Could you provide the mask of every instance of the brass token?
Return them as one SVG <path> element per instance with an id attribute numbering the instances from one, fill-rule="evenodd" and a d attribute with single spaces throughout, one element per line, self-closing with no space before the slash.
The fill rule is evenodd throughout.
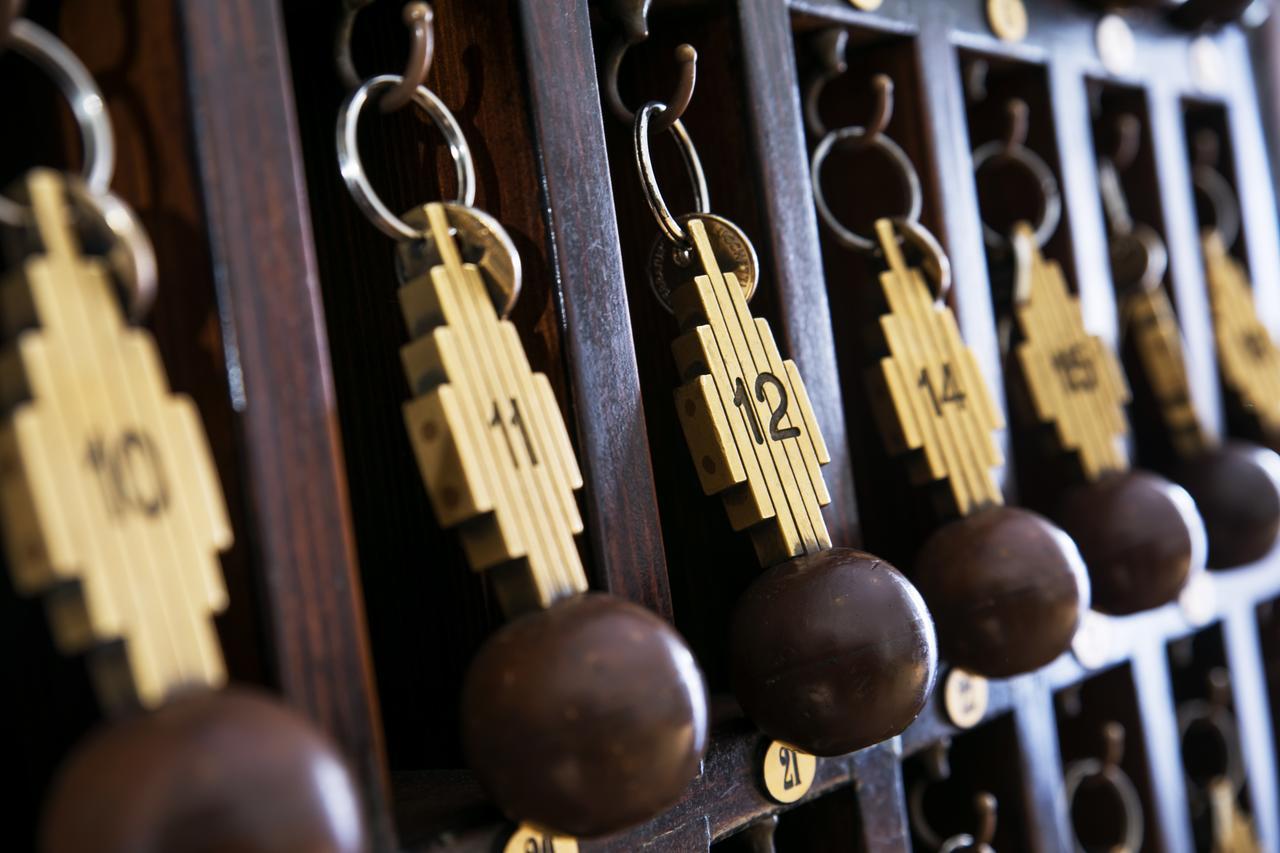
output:
<path id="1" fill-rule="evenodd" d="M 1023 0 L 987 0 L 987 13 L 989 24 L 993 32 L 1003 41 L 1012 43 L 1021 42 L 1028 35 L 1029 23 L 1027 10 Z"/>
<path id="2" fill-rule="evenodd" d="M 779 803 L 793 803 L 804 797 L 812 787 L 816 774 L 817 760 L 816 756 L 777 741 L 772 741 L 765 753 L 763 768 L 763 775 L 765 790 L 772 799 Z"/>
<path id="3" fill-rule="evenodd" d="M 442 205 L 449 226 L 448 231 L 463 263 L 473 265 L 478 269 L 498 313 L 503 317 L 508 316 L 519 297 L 522 279 L 522 269 L 519 255 L 507 232 L 488 213 L 450 201 Z M 427 204 L 405 213 L 402 218 L 409 226 L 422 230 L 421 239 L 401 241 L 396 249 L 399 280 L 406 282 L 430 272 L 432 268 L 443 264 L 440 243 L 431 230 L 427 212 Z"/>
<path id="4" fill-rule="evenodd" d="M 569 836 L 557 835 L 551 832 L 538 829 L 528 824 L 521 824 L 508 840 L 503 848 L 503 853 L 578 853 L 579 847 L 577 840 Z"/>
<path id="5" fill-rule="evenodd" d="M 944 707 L 948 717 L 954 726 L 960 729 L 969 729 L 981 722 L 989 706 L 989 682 L 983 677 L 959 668 L 953 668 L 946 677 L 943 690 Z"/>
<path id="6" fill-rule="evenodd" d="M 730 221 L 711 214 L 694 213 L 683 216 L 676 221 L 690 234 L 690 222 L 695 220 L 701 223 L 707 235 L 717 268 L 722 274 L 731 275 L 735 278 L 747 302 L 753 297 L 759 280 L 758 258 L 753 246 L 740 229 Z M 659 236 L 651 250 L 649 267 L 651 288 L 661 304 L 669 311 L 673 311 L 672 292 L 682 284 L 699 275 L 702 268 L 694 248 L 683 251 L 672 245 L 665 237 Z"/>
<path id="7" fill-rule="evenodd" d="M 882 6 L 883 0 L 849 0 L 850 4 L 863 11 L 876 11 Z"/>

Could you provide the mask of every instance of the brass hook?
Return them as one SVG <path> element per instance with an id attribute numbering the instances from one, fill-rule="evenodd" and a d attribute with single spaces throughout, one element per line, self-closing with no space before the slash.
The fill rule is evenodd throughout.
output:
<path id="1" fill-rule="evenodd" d="M 1102 762 L 1106 768 L 1118 768 L 1123 759 L 1125 748 L 1126 731 L 1122 725 L 1115 721 L 1110 721 L 1103 726 L 1102 735 L 1103 739 Z"/>
<path id="2" fill-rule="evenodd" d="M 1114 126 L 1115 138 L 1109 160 L 1119 174 L 1126 171 L 1136 159 L 1142 144 L 1141 131 L 1141 123 L 1137 117 L 1130 113 L 1124 113 L 1116 117 Z"/>
<path id="3" fill-rule="evenodd" d="M 389 113 L 399 110 L 410 102 L 416 89 L 425 82 L 431 66 L 434 54 L 434 12 L 428 3 L 415 0 L 404 5 L 402 17 L 411 34 L 411 46 L 406 68 L 399 83 L 384 94 L 379 103 L 382 112 Z"/>
<path id="4" fill-rule="evenodd" d="M 994 795 L 985 791 L 981 791 L 976 795 L 974 800 L 975 810 L 978 816 L 977 829 L 974 836 L 975 840 L 975 847 L 980 849 L 991 844 L 994 838 L 998 819 L 998 802 Z"/>
<path id="5" fill-rule="evenodd" d="M 8 39 L 10 24 L 22 14 L 26 0 L 0 0 L 0 45 Z"/>
<path id="6" fill-rule="evenodd" d="M 652 121 L 651 130 L 655 134 L 668 130 L 682 117 L 692 98 L 696 82 L 696 69 L 697 51 L 690 45 L 686 43 L 676 47 L 675 58 L 680 67 L 679 79 L 669 100 L 663 103 L 664 110 Z M 633 34 L 623 34 L 616 37 L 610 47 L 603 66 L 601 83 L 605 102 L 616 117 L 627 124 L 634 124 L 635 113 L 624 105 L 618 89 L 618 77 L 624 55 L 631 46 L 647 38 L 647 29 L 639 39 L 633 39 Z"/>
<path id="7" fill-rule="evenodd" d="M 821 94 L 827 83 L 846 72 L 848 68 L 846 58 L 849 33 L 842 27 L 833 27 L 820 32 L 812 41 L 813 51 L 818 59 L 820 70 L 813 75 L 806 89 L 804 108 L 806 126 L 815 138 L 825 137 L 829 132 L 820 115 L 819 104 Z M 893 117 L 895 102 L 894 98 L 895 88 L 892 78 L 882 72 L 873 76 L 872 85 L 875 92 L 875 104 L 872 115 L 859 139 L 860 144 L 873 144 L 881 134 L 885 133 Z"/>
<path id="8" fill-rule="evenodd" d="M 1012 153 L 1024 147 L 1029 134 L 1029 106 L 1023 99 L 1013 98 L 1008 103 L 1006 108 L 1008 120 L 1003 141 L 1006 153 Z"/>
<path id="9" fill-rule="evenodd" d="M 384 112 L 391 112 L 399 109 L 408 103 L 419 86 L 423 85 L 431 66 L 434 54 L 434 12 L 428 3 L 415 0 L 406 4 L 403 9 L 403 20 L 411 32 L 411 47 L 402 80 L 382 97 L 380 105 Z M 362 79 L 355 68 L 351 50 L 351 40 L 357 14 L 373 0 L 345 0 L 345 8 L 336 32 L 335 59 L 338 75 L 347 88 L 353 90 L 361 85 Z"/>

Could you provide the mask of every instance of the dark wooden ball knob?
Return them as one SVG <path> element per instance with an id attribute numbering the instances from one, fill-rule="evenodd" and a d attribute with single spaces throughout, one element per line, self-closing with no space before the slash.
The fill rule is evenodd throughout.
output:
<path id="1" fill-rule="evenodd" d="M 1028 672 L 1050 663 L 1071 645 L 1081 613 L 1089 607 L 1089 582 L 1080 552 L 1067 534 L 1037 514 L 1013 507 L 993 507 L 943 526 L 928 539 L 918 555 L 913 578 L 933 614 L 938 631 L 942 656 L 955 665 L 990 678 L 1002 678 Z"/>
<path id="2" fill-rule="evenodd" d="M 1190 29 L 1197 29 L 1202 27 L 1226 24 L 1241 16 L 1252 4 L 1253 0 L 1188 0 L 1174 6 L 1171 17 L 1178 25 Z"/>
<path id="3" fill-rule="evenodd" d="M 1280 531 L 1280 457 L 1275 451 L 1242 442 L 1229 442 L 1194 459 L 1179 464 L 1172 473 L 1174 479 L 1190 493 L 1203 517 L 1208 537 L 1208 566 L 1217 569 L 1224 569 L 1258 561 L 1271 550 Z"/>
<path id="4" fill-rule="evenodd" d="M 1109 475 L 1096 482 L 1071 488 L 1063 497 L 1054 518 L 1076 543 L 1087 567 L 1091 583 L 1093 607 L 1103 613 L 1126 615 L 1158 607 L 1175 600 L 1193 571 L 1203 568 L 1206 555 L 1206 533 L 1194 502 L 1186 490 L 1154 474 L 1132 471 Z"/>
<path id="5" fill-rule="evenodd" d="M 171 853 L 271 853 L 363 851 L 368 847 L 361 821 L 363 808 L 347 767 L 332 743 L 312 724 L 269 698 L 241 689 L 183 697 L 155 712 L 139 715 L 101 729 L 80 746 L 56 778 L 41 824 L 41 848 L 49 853 Z"/>
<path id="6" fill-rule="evenodd" d="M 708 703 L 704 681 L 689 649 L 674 628 L 644 608 L 600 593 L 569 598 L 545 610 L 522 616 L 502 628 L 481 649 L 470 666 L 462 697 L 463 741 L 470 766 L 507 816 L 582 838 L 608 834 L 648 819 L 676 801 L 697 773 L 708 742 Z"/>
<path id="7" fill-rule="evenodd" d="M 934 625 L 922 598 L 909 581 L 890 564 L 863 552 L 837 548 L 790 560 L 763 573 L 738 601 L 732 618 L 730 643 L 734 689 L 743 710 L 766 735 L 820 756 L 839 755 L 874 744 L 902 732 L 920 712 L 930 692 L 936 672 L 937 657 Z"/>

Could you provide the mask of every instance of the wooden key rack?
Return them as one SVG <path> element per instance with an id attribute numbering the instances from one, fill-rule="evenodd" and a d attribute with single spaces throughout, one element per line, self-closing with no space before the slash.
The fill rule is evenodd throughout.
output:
<path id="1" fill-rule="evenodd" d="M 1112 375 L 1107 406 L 1059 421 L 1063 444 L 1093 429 L 1099 469 L 1125 459 L 1174 479 L 1180 452 L 1241 441 L 1280 450 L 1228 386 L 1236 367 L 1218 362 L 1193 171 L 1196 134 L 1210 129 L 1221 142 L 1218 167 L 1240 201 L 1242 236 L 1224 250 L 1244 272 L 1227 297 L 1253 297 L 1263 333 L 1280 337 L 1280 247 L 1274 152 L 1280 141 L 1280 12 L 1262 26 L 1187 30 L 1213 14 L 1195 0 L 1174 20 L 1163 3 L 1097 4 L 1072 0 L 437 0 L 429 87 L 455 112 L 476 157 L 477 203 L 508 231 L 524 263 L 523 291 L 504 325 L 489 329 L 548 381 L 519 387 L 536 413 L 562 410 L 581 477 L 566 466 L 542 493 L 566 519 L 558 556 L 582 563 L 589 586 L 651 609 L 683 633 L 710 688 L 712 741 L 700 773 L 674 807 L 614 837 L 579 841 L 581 851 L 930 851 L 964 833 L 1003 852 L 1075 850 L 1067 772 L 1123 771 L 1137 797 L 1143 850 L 1190 853 L 1207 837 L 1204 801 L 1183 770 L 1215 762 L 1183 735 L 1189 708 L 1229 714 L 1242 758 L 1234 804 L 1266 850 L 1280 847 L 1280 549 L 1246 565 L 1195 574 L 1178 601 L 1125 618 L 1086 614 L 1072 651 L 1034 673 L 986 682 L 942 663 L 931 702 L 902 736 L 852 754 L 815 760 L 756 732 L 732 697 L 728 637 L 733 605 L 760 569 L 754 548 L 707 491 L 730 495 L 742 478 L 698 474 L 700 460 L 727 461 L 722 432 L 705 428 L 692 465 L 681 422 L 684 401 L 705 400 L 695 353 L 672 359 L 671 341 L 687 331 L 650 290 L 648 264 L 656 231 L 635 173 L 632 131 L 601 100 L 600 72 L 622 38 L 617 92 L 633 110 L 678 88 L 691 44 L 697 51 L 696 85 L 683 120 L 701 151 L 714 210 L 752 236 L 761 270 L 750 313 L 772 328 L 779 350 L 761 354 L 792 394 L 792 415 L 826 443 L 793 449 L 792 471 L 818 472 L 825 491 L 805 497 L 807 531 L 759 538 L 762 553 L 830 544 L 864 547 L 911 575 L 916 551 L 953 511 L 904 473 L 912 462 L 885 448 L 863 370 L 881 277 L 908 273 L 836 245 L 815 214 L 805 97 L 812 75 L 826 73 L 814 41 L 837 28 L 847 34 L 846 64 L 814 105 L 830 128 L 869 123 L 877 74 L 892 77 L 897 105 L 887 129 L 921 174 L 924 224 L 949 255 L 954 281 L 946 301 L 995 406 L 981 420 L 996 441 L 966 468 L 975 497 L 1044 512 L 1069 475 L 1014 418 L 998 264 L 984 246 L 980 199 L 1018 205 L 1026 189 L 1012 177 L 995 188 L 975 178 L 973 150 L 1001 136 L 1011 98 L 1030 105 L 1027 138 L 1062 187 L 1062 223 L 1044 246 L 1036 282 L 1056 303 L 1079 299 L 1085 328 L 1057 330 L 1084 347 L 1096 336 L 1124 357 L 1130 437 L 1116 423 L 1125 384 Z M 469 661 L 503 618 L 498 598 L 431 506 L 400 408 L 413 398 L 399 350 L 411 340 L 396 292 L 395 254 L 349 200 L 334 157 L 334 117 L 348 89 L 334 62 L 335 40 L 346 32 L 356 74 L 400 73 L 410 44 L 399 0 L 28 0 L 24 13 L 65 40 L 98 78 L 119 135 L 115 187 L 148 226 L 165 281 L 151 321 L 174 390 L 197 402 L 226 497 L 235 544 L 222 558 L 228 606 L 215 620 L 230 679 L 270 688 L 336 739 L 360 782 L 373 851 L 500 851 L 515 831 L 467 769 L 460 744 L 459 698 Z M 0 572 L 0 672 L 7 682 L 5 768 L 14 778 L 2 848 L 31 849 L 43 798 L 60 763 L 99 716 L 85 660 L 59 658 L 43 609 Z M 1134 219 L 1151 227 L 1169 248 L 1163 285 L 1182 337 L 1145 333 L 1165 307 L 1158 299 L 1125 312 L 1112 272 L 1098 167 L 1119 114 L 1141 125 L 1122 179 Z M 371 180 L 395 211 L 454 196 L 455 176 L 443 139 L 408 110 L 367 113 L 359 133 Z M 22 133 L 0 133 L 0 188 L 38 164 L 75 167 L 81 154 L 55 90 L 0 43 L 0 109 Z M 902 192 L 872 151 L 837 150 L 821 178 L 839 213 L 869 234 Z M 1167 388 L 1142 380 L 1135 366 L 1182 348 Z M 656 171 L 674 188 L 683 175 L 674 145 L 653 135 Z M 803 797 L 784 803 L 765 784 L 766 755 L 779 762 L 774 785 L 807 784 Z M 532 828 L 521 850 L 552 849 Z M 1058 418 L 1063 399 L 1028 401 Z M 677 191 L 667 201 L 677 216 L 691 203 Z"/>

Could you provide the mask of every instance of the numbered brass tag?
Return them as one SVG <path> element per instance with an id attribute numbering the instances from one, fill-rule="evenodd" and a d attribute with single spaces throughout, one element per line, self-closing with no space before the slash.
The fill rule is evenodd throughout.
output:
<path id="1" fill-rule="evenodd" d="M 578 853 L 579 847 L 576 839 L 536 828 L 527 824 L 522 824 L 512 835 L 503 847 L 503 853 Z"/>
<path id="2" fill-rule="evenodd" d="M 735 225 L 706 214 L 682 219 L 693 243 L 694 265 L 702 270 L 673 291 L 673 308 L 685 333 L 672 344 L 684 384 L 676 392 L 676 403 L 685 435 L 706 494 L 721 494 L 734 529 L 749 529 L 760 561 L 766 566 L 831 547 L 831 541 L 820 509 L 831 501 L 820 469 L 830 458 L 796 365 L 781 357 L 767 321 L 751 316 L 736 274 L 721 270 L 714 242 L 747 241 Z"/>
<path id="3" fill-rule="evenodd" d="M 1037 248 L 1033 230 L 1024 222 L 1014 228 L 1013 241 L 1019 261 L 1017 293 L 1014 312 L 1022 338 L 1016 352 L 1039 421 L 1053 424 L 1062 450 L 1077 453 L 1088 480 L 1096 480 L 1105 473 L 1127 469 L 1129 463 L 1125 440 L 1128 430 L 1124 409 L 1130 394 L 1115 356 L 1101 339 L 1086 332 L 1078 302 L 1068 291 L 1060 265 L 1045 259 Z"/>
<path id="4" fill-rule="evenodd" d="M 1258 420 L 1268 434 L 1280 434 L 1280 350 L 1259 318 L 1245 270 L 1227 251 L 1217 231 L 1206 231 L 1203 245 L 1219 363 L 1225 384 Z"/>
<path id="5" fill-rule="evenodd" d="M 876 372 L 881 400 L 877 409 L 891 452 L 915 454 L 912 475 L 917 482 L 946 481 L 954 507 L 963 516 L 982 506 L 1001 504 L 1004 499 L 992 471 L 1005 461 L 992 433 L 1006 425 L 978 369 L 975 357 L 962 340 L 953 314 L 945 305 L 936 304 L 921 272 L 906 265 L 892 221 L 882 220 L 875 225 L 889 268 L 879 279 L 890 311 L 881 317 L 880 326 L 889 351 Z"/>
<path id="6" fill-rule="evenodd" d="M 456 239 L 462 233 L 500 234 L 500 227 L 478 210 L 433 202 L 423 209 L 438 262 L 400 287 L 400 301 L 412 341 L 402 349 L 402 360 L 415 398 L 404 407 L 405 420 L 424 482 L 441 526 L 457 526 L 469 560 L 476 570 L 497 569 L 503 574 L 497 588 L 508 614 L 546 607 L 562 597 L 587 590 L 587 582 L 574 539 L 583 527 L 573 492 L 583 484 L 562 416 L 546 376 L 532 371 L 513 324 L 499 318 L 479 264 L 464 261 Z M 480 220 L 483 230 L 463 220 Z"/>
<path id="7" fill-rule="evenodd" d="M 43 253 L 32 256 L 0 286 L 4 347 L 0 360 L 0 379 L 5 415 L 0 426 L 0 515 L 9 562 L 17 587 L 25 593 L 47 593 L 53 635 L 64 651 L 79 652 L 122 639 L 123 654 L 96 655 L 91 662 L 103 702 L 156 707 L 178 686 L 223 684 L 226 674 L 211 616 L 225 608 L 228 599 L 216 554 L 233 542 L 225 506 L 199 416 L 189 398 L 171 393 L 152 337 L 125 324 L 104 264 L 80 255 L 60 175 L 41 170 L 28 177 L 28 188 Z"/>
<path id="8" fill-rule="evenodd" d="M 946 677 L 943 688 L 943 704 L 948 717 L 954 726 L 960 729 L 971 729 L 983 720 L 989 706 L 990 685 L 986 678 L 959 668 L 953 668 Z"/>
<path id="9" fill-rule="evenodd" d="M 813 755 L 778 741 L 772 741 L 766 751 L 763 766 L 763 777 L 766 791 L 771 798 L 780 803 L 794 803 L 806 795 L 811 788 L 816 776 L 817 758 Z"/>
<path id="10" fill-rule="evenodd" d="M 1158 403 L 1175 451 L 1187 458 L 1194 457 L 1206 448 L 1207 442 L 1192 401 L 1182 345 L 1181 332 L 1167 294 L 1162 286 L 1138 289 L 1124 299 L 1122 321 L 1127 333 L 1133 336 L 1141 368 Z"/>
<path id="11" fill-rule="evenodd" d="M 1252 822 L 1237 802 L 1235 789 L 1230 779 L 1223 777 L 1211 782 L 1208 787 L 1208 801 L 1212 825 L 1212 853 L 1259 853 L 1263 849 L 1255 833 Z"/>

